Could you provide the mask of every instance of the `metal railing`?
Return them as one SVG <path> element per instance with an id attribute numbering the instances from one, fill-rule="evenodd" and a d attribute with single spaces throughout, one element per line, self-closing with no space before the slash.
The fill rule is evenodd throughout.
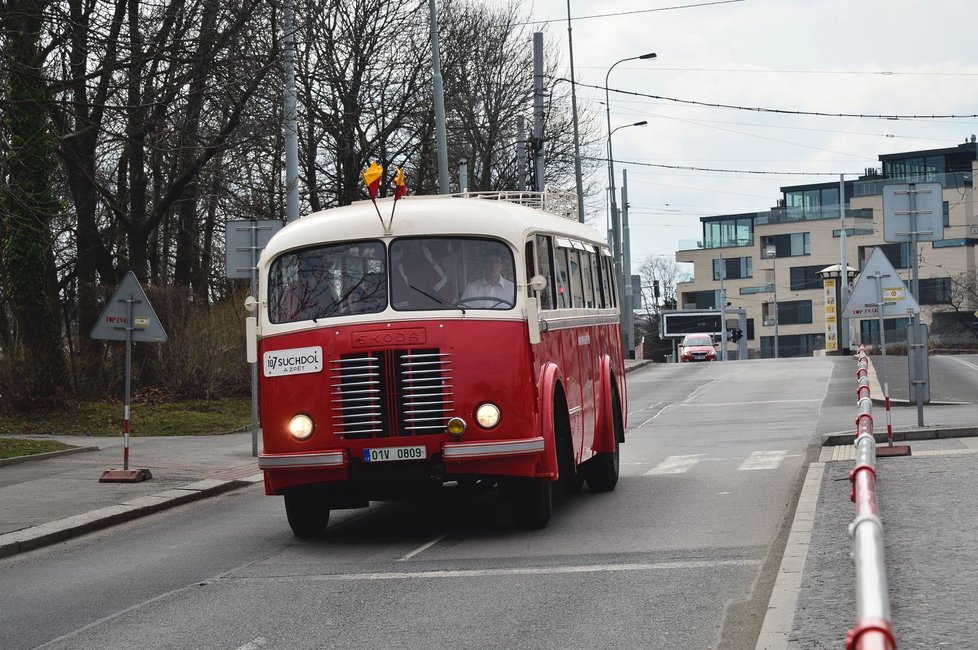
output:
<path id="1" fill-rule="evenodd" d="M 846 636 L 846 650 L 895 650 L 896 642 L 892 629 L 884 558 L 883 531 L 876 496 L 876 453 L 868 373 L 869 361 L 864 345 L 859 345 L 857 359 L 857 409 L 855 446 L 856 450 L 856 465 L 849 475 L 852 486 L 851 498 L 856 507 L 856 516 L 848 528 L 853 541 L 852 556 L 855 564 L 856 582 L 856 623 Z"/>
<path id="2" fill-rule="evenodd" d="M 470 198 L 503 201 L 537 209 L 561 216 L 569 219 L 578 220 L 577 193 L 572 191 L 554 190 L 541 191 L 476 191 L 459 193 L 448 195 L 457 198 Z"/>

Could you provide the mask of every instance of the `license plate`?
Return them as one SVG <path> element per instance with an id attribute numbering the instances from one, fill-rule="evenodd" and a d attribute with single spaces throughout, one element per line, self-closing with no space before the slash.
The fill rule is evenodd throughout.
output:
<path id="1" fill-rule="evenodd" d="M 399 461 L 420 460 L 427 459 L 426 448 L 423 444 L 413 446 L 392 447 L 376 448 L 370 448 L 364 449 L 362 458 L 364 462 L 378 462 Z"/>

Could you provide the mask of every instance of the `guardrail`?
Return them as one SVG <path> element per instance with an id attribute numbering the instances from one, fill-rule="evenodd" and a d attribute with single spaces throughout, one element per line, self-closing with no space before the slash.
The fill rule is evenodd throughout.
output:
<path id="1" fill-rule="evenodd" d="M 857 359 L 857 409 L 855 446 L 856 450 L 856 465 L 849 475 L 852 486 L 851 498 L 856 507 L 856 516 L 848 528 L 853 541 L 853 555 L 856 577 L 856 623 L 846 636 L 846 650 L 895 650 L 896 643 L 891 624 L 884 555 L 882 522 L 879 516 L 876 494 L 876 453 L 868 373 L 869 361 L 864 345 L 859 345 Z"/>

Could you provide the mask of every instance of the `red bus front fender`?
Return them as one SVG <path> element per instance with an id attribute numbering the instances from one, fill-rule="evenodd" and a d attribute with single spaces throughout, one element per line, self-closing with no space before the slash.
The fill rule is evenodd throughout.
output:
<path id="1" fill-rule="evenodd" d="M 598 393 L 597 418 L 592 450 L 596 453 L 612 453 L 615 448 L 615 434 L 612 384 L 613 380 L 611 365 L 611 360 L 609 356 L 603 356 L 600 361 L 600 372 Z"/>
<path id="2" fill-rule="evenodd" d="M 545 446 L 542 460 L 538 468 L 537 476 L 543 478 L 558 479 L 558 470 L 554 430 L 554 412 L 555 392 L 560 380 L 560 371 L 556 364 L 548 363 L 541 368 L 537 383 L 539 430 L 543 437 Z"/>

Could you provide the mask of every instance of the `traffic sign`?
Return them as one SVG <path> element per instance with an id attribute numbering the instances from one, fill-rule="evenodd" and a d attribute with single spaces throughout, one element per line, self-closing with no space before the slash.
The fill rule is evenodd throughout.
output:
<path id="1" fill-rule="evenodd" d="M 920 312 L 919 304 L 914 296 L 910 293 L 881 248 L 875 248 L 855 282 L 843 311 L 843 317 L 857 319 L 875 317 L 879 317 L 881 308 L 883 317 L 903 317 Z"/>
<path id="2" fill-rule="evenodd" d="M 257 266 L 257 261 L 260 253 L 274 234 L 283 228 L 282 221 L 277 220 L 248 220 L 228 221 L 226 225 L 225 238 L 225 252 L 226 278 L 249 278 L 253 269 Z"/>
<path id="3" fill-rule="evenodd" d="M 117 290 L 105 307 L 90 335 L 92 339 L 127 341 L 131 331 L 132 341 L 141 342 L 165 342 L 168 338 L 152 306 L 134 274 L 130 271 L 126 274 Z M 130 324 L 130 313 L 132 320 Z"/>
<path id="4" fill-rule="evenodd" d="M 925 183 L 891 184 L 882 186 L 884 241 L 893 243 L 900 242 L 911 242 L 916 234 L 916 241 L 928 241 L 943 240 L 943 185 L 938 182 Z"/>

